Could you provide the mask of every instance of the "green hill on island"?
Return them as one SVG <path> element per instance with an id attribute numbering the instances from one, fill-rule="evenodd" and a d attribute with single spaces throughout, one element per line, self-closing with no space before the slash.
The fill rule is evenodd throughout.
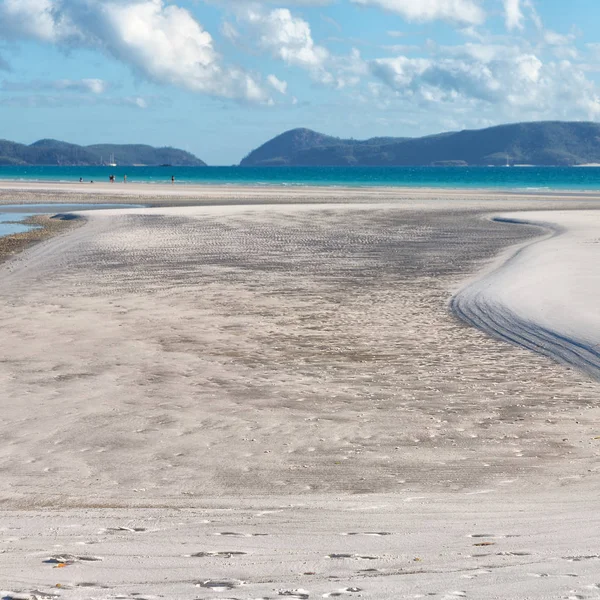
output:
<path id="1" fill-rule="evenodd" d="M 103 144 L 87 146 L 81 146 L 51 139 L 42 139 L 30 145 L 21 144 L 0 139 L 0 165 L 85 166 L 107 164 L 113 160 L 116 164 L 124 166 L 140 165 L 149 166 L 167 165 L 174 166 L 207 166 L 204 162 L 189 152 L 169 147 L 155 148 L 151 146 L 135 144 L 130 145 Z"/>
<path id="2" fill-rule="evenodd" d="M 592 122 L 535 122 L 504 125 L 480 130 L 469 130 L 445 133 L 418 138 L 374 138 L 362 141 L 331 137 L 306 129 L 295 129 L 279 135 L 252 152 L 242 160 L 241 166 L 459 166 L 514 165 L 567 166 L 594 163 L 600 163 L 600 124 Z"/>

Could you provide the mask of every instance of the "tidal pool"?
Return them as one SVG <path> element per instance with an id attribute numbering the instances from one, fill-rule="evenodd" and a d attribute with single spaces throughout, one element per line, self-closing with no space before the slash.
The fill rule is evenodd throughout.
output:
<path id="1" fill-rule="evenodd" d="M 138 208 L 143 205 L 123 204 L 66 204 L 40 204 L 18 205 L 10 205 L 0 206 L 0 237 L 26 232 L 38 227 L 22 222 L 35 215 L 46 214 L 50 215 L 85 210 L 96 210 L 122 208 Z"/>

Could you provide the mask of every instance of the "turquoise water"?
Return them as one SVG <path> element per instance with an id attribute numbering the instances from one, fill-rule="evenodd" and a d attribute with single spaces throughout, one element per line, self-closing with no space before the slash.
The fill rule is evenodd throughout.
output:
<path id="1" fill-rule="evenodd" d="M 23 224 L 19 222 L 33 215 L 30 213 L 8 213 L 0 212 L 0 237 L 25 232 L 34 228 L 35 226 Z"/>
<path id="2" fill-rule="evenodd" d="M 78 182 L 80 177 L 86 182 L 108 182 L 109 174 L 115 174 L 118 185 L 122 185 L 123 176 L 127 174 L 128 182 L 170 183 L 171 175 L 175 176 L 177 184 L 283 185 L 321 185 L 358 187 L 363 186 L 419 186 L 445 188 L 563 189 L 584 190 L 600 190 L 600 168 L 528 167 L 524 168 L 486 167 L 451 168 L 415 167 L 273 167 L 269 168 L 239 167 L 83 167 L 16 167 L 0 166 L 0 179 L 36 181 L 55 181 Z"/>
<path id="3" fill-rule="evenodd" d="M 81 210 L 92 210 L 122 208 L 135 208 L 142 205 L 128 204 L 119 205 L 101 204 L 33 204 L 29 205 L 8 205 L 0 206 L 0 237 L 30 231 L 38 226 L 22 223 L 22 221 L 32 216 L 42 214 L 56 214 Z"/>

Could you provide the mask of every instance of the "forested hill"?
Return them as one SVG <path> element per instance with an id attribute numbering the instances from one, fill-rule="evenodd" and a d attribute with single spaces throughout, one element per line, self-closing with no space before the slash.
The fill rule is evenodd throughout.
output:
<path id="1" fill-rule="evenodd" d="M 157 148 L 146 145 L 117 145 L 109 144 L 82 146 L 45 138 L 30 145 L 21 144 L 0 139 L 0 165 L 41 165 L 84 166 L 105 164 L 109 163 L 112 155 L 116 164 L 125 166 L 136 165 L 156 166 L 160 165 L 183 166 L 207 166 L 204 162 L 195 156 L 185 151 L 169 147 Z"/>
<path id="2" fill-rule="evenodd" d="M 330 137 L 307 129 L 295 129 L 277 136 L 249 154 L 242 162 L 241 166 L 448 166 L 521 164 L 551 166 L 565 166 L 581 164 L 600 163 L 600 124 L 591 122 L 536 122 L 505 125 L 479 130 L 469 130 L 445 133 L 418 138 L 375 138 L 363 141 Z"/>

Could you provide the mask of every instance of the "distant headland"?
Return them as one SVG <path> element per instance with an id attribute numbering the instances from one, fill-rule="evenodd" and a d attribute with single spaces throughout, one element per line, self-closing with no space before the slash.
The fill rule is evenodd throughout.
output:
<path id="1" fill-rule="evenodd" d="M 547 121 L 501 125 L 484 129 L 442 133 L 418 138 L 398 137 L 376 137 L 364 140 L 337 138 L 304 128 L 286 131 L 253 150 L 241 161 L 240 167 L 281 167 L 308 166 L 312 167 L 425 166 L 441 167 L 482 166 L 585 166 L 600 165 L 600 123 Z M 166 166 L 205 167 L 206 163 L 191 153 L 172 147 L 155 147 L 139 144 L 101 144 L 82 146 L 52 139 L 44 139 L 28 145 L 0 139 L 0 166 L 99 166 Z"/>
<path id="2" fill-rule="evenodd" d="M 530 166 L 570 166 L 600 163 L 600 123 L 590 122 L 563 122 L 554 121 L 511 124 L 477 130 L 468 130 L 444 133 L 417 138 L 401 138 L 387 137 L 364 140 L 344 139 L 329 136 L 307 129 L 294 129 L 277 136 L 251 152 L 242 161 L 240 166 Z"/>
<path id="3" fill-rule="evenodd" d="M 199 167 L 206 166 L 205 162 L 188 152 L 170 147 L 156 148 L 148 145 L 134 144 L 119 145 L 115 144 L 102 144 L 83 146 L 51 139 L 42 139 L 30 145 L 26 145 L 0 139 L 0 166 L 40 165 L 49 166 L 89 166 L 93 165 L 120 166 L 188 166 Z"/>

